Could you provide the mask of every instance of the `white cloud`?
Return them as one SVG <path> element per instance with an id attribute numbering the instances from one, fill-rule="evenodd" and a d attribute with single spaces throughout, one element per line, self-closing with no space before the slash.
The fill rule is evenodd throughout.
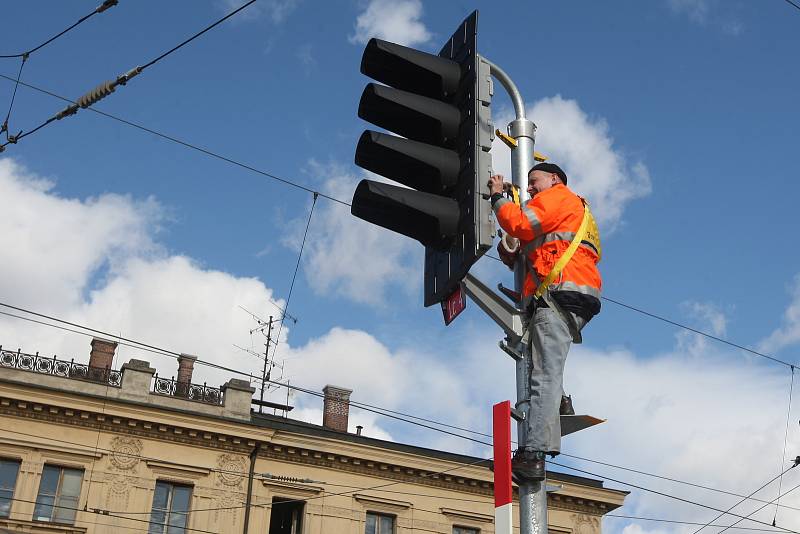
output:
<path id="1" fill-rule="evenodd" d="M 395 287 L 405 291 L 418 293 L 422 263 L 422 247 L 415 241 L 352 216 L 348 207 L 321 199 L 316 206 L 304 253 L 303 268 L 308 282 L 314 291 L 321 294 L 334 294 L 344 296 L 355 301 L 375 306 L 383 306 L 388 289 Z M 355 191 L 359 178 L 336 164 L 324 165 L 312 161 L 309 166 L 310 172 L 323 183 L 322 192 L 333 197 L 349 201 Z M 303 215 L 290 223 L 287 244 L 295 250 L 299 249 L 307 215 Z M 378 178 L 370 174 L 369 179 Z"/>
<path id="2" fill-rule="evenodd" d="M 648 195 L 651 190 L 650 174 L 642 161 L 631 161 L 615 146 L 606 121 L 602 118 L 592 119 L 583 111 L 575 100 L 565 99 L 557 95 L 526 106 L 526 115 L 537 125 L 536 150 L 548 156 L 548 161 L 559 164 L 567 173 L 569 187 L 586 198 L 591 203 L 593 213 L 604 230 L 611 231 L 621 221 L 625 207 L 633 200 Z M 510 153 L 508 148 L 497 138 L 492 147 L 494 169 L 510 179 Z M 494 121 L 501 130 L 514 118 L 508 113 L 501 113 Z"/>
<path id="3" fill-rule="evenodd" d="M 772 333 L 759 343 L 759 351 L 766 352 L 776 352 L 788 346 L 796 344 L 800 341 L 800 275 L 796 275 L 790 288 L 791 301 L 785 310 L 783 316 L 782 325 L 774 330 Z"/>
<path id="4" fill-rule="evenodd" d="M 61 197 L 52 185 L 6 159 L 0 161 L 0 191 L 8 211 L 0 221 L 0 250 L 13 251 L 0 266 L 0 294 L 7 300 L 59 316 L 237 368 L 258 370 L 259 362 L 232 348 L 233 342 L 248 347 L 251 318 L 237 306 L 268 314 L 275 294 L 261 281 L 209 269 L 186 257 L 167 254 L 156 245 L 153 222 L 164 216 L 158 203 L 111 195 L 85 200 Z M 776 474 L 782 449 L 789 375 L 785 369 L 751 360 L 713 344 L 699 354 L 687 355 L 678 350 L 647 357 L 624 351 L 604 350 L 586 345 L 574 348 L 567 365 L 567 389 L 574 397 L 577 411 L 609 419 L 606 423 L 566 438 L 562 451 L 746 494 Z M 302 345 L 290 346 L 287 332 L 282 350 L 292 383 L 319 391 L 328 382 L 355 390 L 352 399 L 486 432 L 490 429 L 490 406 L 514 395 L 514 364 L 496 348 L 495 328 L 482 317 L 473 324 L 462 325 L 462 334 L 445 352 L 427 353 L 413 337 L 404 347 L 391 348 L 367 332 L 336 327 Z M 488 457 L 489 449 L 471 442 L 438 434 L 354 408 L 350 426 L 364 425 L 364 435 Z M 89 339 L 0 316 L 0 343 L 86 361 Z M 715 513 L 635 490 L 622 513 L 707 522 Z M 730 506 L 736 499 L 587 463 L 586 469 L 718 507 Z M 298 408 L 290 415 L 319 424 L 321 399 L 299 393 L 289 401 Z M 117 364 L 132 357 L 151 360 L 166 377 L 174 373 L 176 362 L 122 346 Z M 689 303 L 689 307 L 717 333 L 725 332 L 725 318 L 711 305 Z M 689 531 L 682 527 L 631 526 L 630 521 L 615 520 L 613 530 L 633 534 Z M 215 386 L 231 378 L 230 373 L 197 367 L 196 378 Z M 797 426 L 791 424 L 787 449 L 793 458 L 800 448 Z M 780 526 L 800 529 L 800 518 L 783 510 L 779 516 Z M 331 175 L 331 190 L 353 184 Z M 784 480 L 784 491 L 798 482 L 794 470 Z M 758 496 L 771 499 L 777 490 L 774 482 Z M 790 495 L 781 502 L 800 506 L 800 496 Z M 274 400 L 285 400 L 285 390 L 270 394 Z M 771 507 L 757 517 L 771 521 Z M 105 276 L 97 280 L 98 266 L 106 265 Z M 586 330 L 587 344 L 592 342 L 592 324 Z M 341 225 L 335 218 L 318 223 Z M 737 508 L 745 514 L 755 506 Z"/>
<path id="5" fill-rule="evenodd" d="M 724 33 L 733 36 L 739 36 L 744 30 L 744 23 L 732 9 L 738 10 L 740 6 L 732 6 L 730 2 L 720 6 L 718 0 L 668 0 L 668 5 L 674 14 L 687 17 L 689 21 L 700 26 L 714 26 Z"/>
<path id="6" fill-rule="evenodd" d="M 355 33 L 348 37 L 349 42 L 365 44 L 373 37 L 408 46 L 412 46 L 428 42 L 432 36 L 424 24 L 420 20 L 422 13 L 422 4 L 420 0 L 371 0 L 362 13 L 358 15 L 355 27 Z"/>
<path id="7" fill-rule="evenodd" d="M 301 0 L 261 0 L 247 7 L 243 11 L 236 15 L 235 19 L 242 20 L 254 20 L 266 16 L 275 24 L 280 24 L 294 11 L 299 4 Z M 230 12 L 242 6 L 248 0 L 218 0 L 218 5 L 222 11 L 226 13 Z"/>
<path id="8" fill-rule="evenodd" d="M 684 14 L 689 17 L 690 20 L 697 23 L 705 23 L 708 18 L 711 6 L 709 0 L 669 0 L 669 5 L 673 12 L 680 14 Z"/>
<path id="9" fill-rule="evenodd" d="M 713 303 L 704 303 L 692 301 L 687 301 L 682 304 L 685 313 L 694 319 L 699 320 L 701 324 L 696 329 L 706 331 L 715 336 L 725 338 L 727 323 L 727 316 Z M 701 356 L 708 348 L 709 341 L 707 337 L 685 330 L 680 330 L 676 335 L 677 351 L 694 356 Z"/>

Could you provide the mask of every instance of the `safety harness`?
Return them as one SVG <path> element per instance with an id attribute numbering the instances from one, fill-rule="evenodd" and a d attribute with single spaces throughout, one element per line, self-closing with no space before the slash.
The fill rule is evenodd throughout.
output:
<path id="1" fill-rule="evenodd" d="M 580 196 L 584 209 L 584 215 L 578 230 L 567 248 L 545 278 L 538 283 L 536 290 L 531 298 L 532 301 L 541 298 L 548 306 L 559 314 L 568 326 L 574 343 L 581 343 L 583 338 L 572 314 L 567 312 L 552 298 L 548 289 L 561 274 L 563 270 L 572 258 L 580 245 L 585 244 L 594 249 L 600 258 L 602 255 L 602 251 L 597 223 L 590 210 L 588 202 Z M 531 275 L 538 278 L 526 250 L 525 252 L 526 265 Z M 512 191 L 514 203 L 521 207 L 521 200 L 517 188 L 513 187 Z M 533 313 L 530 320 L 533 321 Z"/>

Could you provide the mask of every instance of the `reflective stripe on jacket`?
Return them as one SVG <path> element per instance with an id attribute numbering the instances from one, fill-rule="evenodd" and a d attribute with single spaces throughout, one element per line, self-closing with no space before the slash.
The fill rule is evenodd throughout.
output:
<path id="1" fill-rule="evenodd" d="M 520 239 L 523 252 L 533 267 L 533 272 L 529 271 L 524 283 L 523 296 L 528 297 L 534 293 L 540 280 L 545 279 L 559 258 L 569 246 L 583 219 L 584 211 L 583 200 L 562 184 L 558 184 L 542 192 L 538 193 L 521 208 L 505 197 L 495 200 L 493 207 L 497 220 L 502 229 L 512 236 Z M 601 278 L 597 266 L 599 255 L 592 245 L 584 241 L 580 245 L 559 276 L 549 288 L 554 299 L 565 308 L 588 319 L 600 311 Z"/>

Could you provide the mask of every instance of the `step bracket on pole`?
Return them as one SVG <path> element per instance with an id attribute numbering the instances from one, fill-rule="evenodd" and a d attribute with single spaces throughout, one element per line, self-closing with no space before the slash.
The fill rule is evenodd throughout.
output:
<path id="1" fill-rule="evenodd" d="M 501 327 L 512 342 L 517 342 L 521 339 L 523 332 L 523 325 L 522 316 L 520 312 L 487 286 L 471 274 L 467 274 L 464 280 L 464 285 L 467 295 L 497 324 Z"/>

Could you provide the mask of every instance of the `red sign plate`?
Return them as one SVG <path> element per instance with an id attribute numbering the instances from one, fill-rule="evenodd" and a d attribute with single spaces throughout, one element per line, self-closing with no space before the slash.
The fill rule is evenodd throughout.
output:
<path id="1" fill-rule="evenodd" d="M 466 296 L 463 285 L 459 285 L 454 292 L 441 302 L 442 309 L 445 325 L 449 325 L 466 307 Z"/>

